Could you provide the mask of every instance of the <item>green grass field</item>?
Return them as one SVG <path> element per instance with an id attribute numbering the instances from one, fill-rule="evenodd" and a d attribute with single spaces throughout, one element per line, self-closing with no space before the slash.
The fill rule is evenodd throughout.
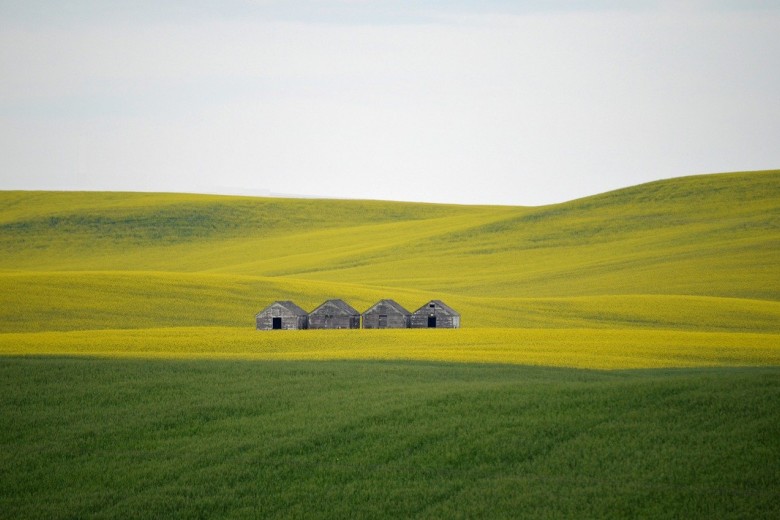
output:
<path id="1" fill-rule="evenodd" d="M 133 517 L 542 517 L 777 518 L 780 483 L 780 384 L 780 170 L 699 176 L 662 181 L 555 205 L 534 208 L 440 205 L 363 201 L 295 200 L 164 194 L 0 192 L 0 499 L 0 518 Z M 381 298 L 392 298 L 412 310 L 435 297 L 461 311 L 462 330 L 254 332 L 254 314 L 276 299 L 292 299 L 307 310 L 338 296 L 362 311 Z"/>
<path id="2" fill-rule="evenodd" d="M 211 518 L 215 517 L 508 518 L 664 518 L 772 518 L 780 514 L 777 496 L 780 420 L 780 372 L 777 368 L 626 371 L 605 372 L 498 365 L 431 364 L 416 362 L 344 362 L 112 361 L 77 358 L 6 358 L 0 366 L 5 426 L 0 432 L 0 509 L 5 517 Z"/>

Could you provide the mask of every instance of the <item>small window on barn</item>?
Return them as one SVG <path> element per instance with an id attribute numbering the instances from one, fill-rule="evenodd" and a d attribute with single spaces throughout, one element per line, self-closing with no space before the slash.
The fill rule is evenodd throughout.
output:
<path id="1" fill-rule="evenodd" d="M 434 303 L 430 303 L 432 304 L 429 304 L 430 309 L 431 308 L 435 308 L 435 304 Z"/>

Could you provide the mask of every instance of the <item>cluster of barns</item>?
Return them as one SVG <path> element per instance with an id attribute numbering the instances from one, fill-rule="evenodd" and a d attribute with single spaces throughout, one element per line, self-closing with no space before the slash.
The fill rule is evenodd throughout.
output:
<path id="1" fill-rule="evenodd" d="M 291 301 L 276 301 L 255 316 L 257 330 L 312 329 L 356 329 L 361 328 L 368 329 L 407 328 L 460 328 L 460 314 L 440 300 L 432 300 L 415 311 L 411 313 L 392 299 L 381 300 L 362 313 L 359 312 L 341 299 L 332 299 L 325 302 L 311 312 L 307 312 Z"/>

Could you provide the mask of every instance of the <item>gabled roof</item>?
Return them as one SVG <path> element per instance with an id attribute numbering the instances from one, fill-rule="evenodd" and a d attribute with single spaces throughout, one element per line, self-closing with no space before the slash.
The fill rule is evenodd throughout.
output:
<path id="1" fill-rule="evenodd" d="M 364 315 L 375 309 L 378 306 L 383 304 L 392 308 L 399 312 L 399 313 L 407 316 L 411 316 L 411 312 L 402 307 L 400 304 L 391 299 L 382 299 L 376 303 L 368 309 L 363 313 Z"/>
<path id="2" fill-rule="evenodd" d="M 344 314 L 354 316 L 358 316 L 361 314 L 359 312 L 344 301 L 340 299 L 331 299 L 326 301 L 311 312 L 310 314 L 316 313 L 322 308 L 329 305 L 337 308 L 338 311 Z"/>
<path id="3" fill-rule="evenodd" d="M 276 301 L 267 307 L 262 311 L 257 314 L 261 314 L 275 305 L 281 306 L 293 314 L 299 316 L 308 316 L 308 313 L 303 309 L 291 301 Z"/>
<path id="4" fill-rule="evenodd" d="M 415 314 L 428 309 L 430 304 L 435 304 L 437 308 L 441 309 L 446 313 L 453 316 L 460 316 L 460 314 L 452 308 L 440 300 L 432 300 L 427 303 L 415 311 Z"/>

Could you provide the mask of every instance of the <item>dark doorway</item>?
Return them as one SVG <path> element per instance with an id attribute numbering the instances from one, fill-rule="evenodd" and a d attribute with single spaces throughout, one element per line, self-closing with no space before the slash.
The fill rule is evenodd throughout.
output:
<path id="1" fill-rule="evenodd" d="M 278 330 L 282 329 L 282 318 L 280 317 L 273 317 L 272 320 L 272 329 L 274 330 Z"/>
<path id="2" fill-rule="evenodd" d="M 436 328 L 436 316 L 434 315 L 428 317 L 428 328 Z"/>
<path id="3" fill-rule="evenodd" d="M 381 315 L 380 313 L 378 320 L 378 327 L 381 328 L 387 328 L 388 322 L 388 316 L 386 315 Z"/>

